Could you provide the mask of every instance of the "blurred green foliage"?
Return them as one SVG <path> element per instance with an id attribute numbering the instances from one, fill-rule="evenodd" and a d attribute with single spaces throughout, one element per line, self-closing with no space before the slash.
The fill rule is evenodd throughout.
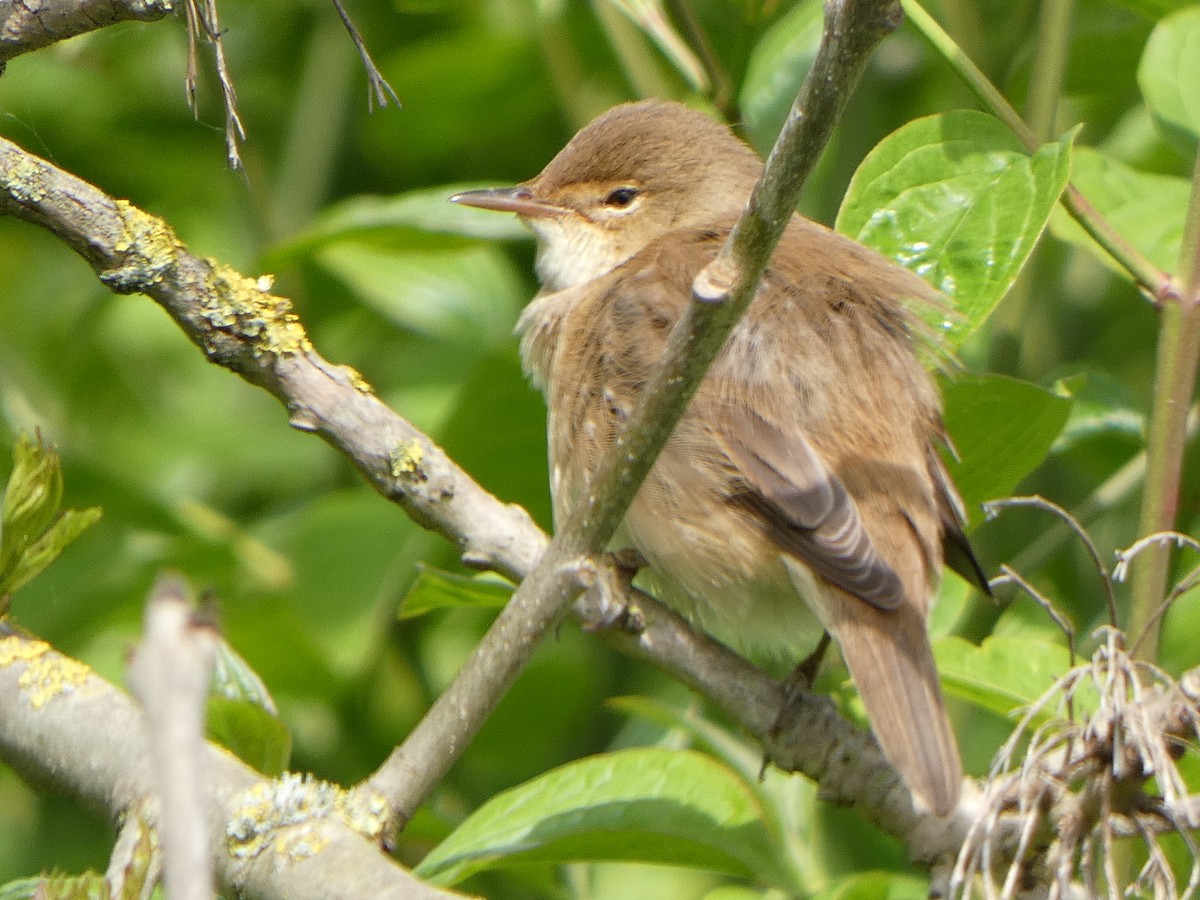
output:
<path id="1" fill-rule="evenodd" d="M 430 434 L 486 487 L 550 525 L 541 401 L 522 379 L 510 328 L 534 285 L 531 245 L 503 218 L 442 205 L 463 184 L 514 182 L 533 175 L 582 123 L 612 104 L 652 91 L 704 103 L 658 46 L 610 0 L 398 0 L 348 5 L 376 59 L 405 105 L 368 114 L 365 76 L 333 10 L 324 0 L 223 0 L 224 39 L 246 126 L 245 175 L 225 169 L 220 92 L 206 69 L 197 122 L 183 100 L 186 42 L 182 19 L 110 28 L 12 61 L 0 81 L 0 134 L 169 221 L 189 247 L 254 275 L 271 270 L 326 356 L 360 370 L 388 403 Z M 400 621 L 399 606 L 415 583 L 461 599 L 473 589 L 457 565 L 452 547 L 373 494 L 342 459 L 315 438 L 291 431 L 277 402 L 206 362 L 149 300 L 109 295 L 82 261 L 44 231 L 0 217 L 0 446 L 36 429 L 62 454 L 67 507 L 102 507 L 105 515 L 48 570 L 14 596 L 13 618 L 119 683 L 155 573 L 170 566 L 219 598 L 224 634 L 267 686 L 293 739 L 291 767 L 348 784 L 368 774 L 429 706 L 489 622 L 497 593 Z M 752 778 L 754 749 L 702 729 L 682 688 L 567 626 L 545 646 L 443 786 L 401 838 L 397 855 L 412 865 L 489 798 L 582 757 L 618 747 L 700 745 L 714 753 L 713 783 L 754 794 L 793 886 L 826 897 L 920 896 L 901 848 L 847 812 L 822 806 L 802 778 Z M 1011 388 L 992 434 L 967 407 L 961 448 L 1032 441 L 1042 454 L 1064 393 L 1075 401 L 1048 458 L 1016 489 L 1042 493 L 1081 515 L 1104 554 L 1134 540 L 1139 479 L 1100 490 L 1141 452 L 1157 326 L 1153 311 L 1069 221 L 1056 219 L 1013 295 L 959 351 L 968 370 L 1018 377 L 1045 389 Z M 1158 19 L 1183 5 L 1169 0 L 1079 0 L 1055 134 L 1079 124 L 1075 174 L 1158 264 L 1173 265 L 1196 132 L 1195 108 L 1169 68 L 1139 60 Z M 760 150 L 769 146 L 813 51 L 819 2 L 697 0 L 690 4 L 726 75 L 735 119 Z M 856 167 L 883 138 L 916 118 L 975 105 L 945 64 L 907 25 L 882 45 L 807 191 L 803 211 L 832 223 Z M 1057 633 L 1029 598 L 1005 594 L 999 607 L 963 593 L 945 625 L 972 642 L 994 632 L 990 671 L 959 642 L 943 653 L 967 702 L 956 708 L 968 766 L 979 774 L 1005 732 L 1002 668 L 1035 645 L 1058 660 Z M 784 876 L 748 878 L 641 865 L 529 862 L 465 881 L 464 888 L 496 897 L 753 897 Z M 41 795 L 0 766 L 0 883 L 43 870 L 104 870 L 111 829 L 57 797 Z M 1013 560 L 1086 636 L 1107 614 L 1089 558 L 1038 512 L 1014 511 L 977 527 L 973 538 L 988 570 Z M 1025 105 L 1039 43 L 1035 2 L 944 0 L 930 8 L 1019 109 Z M 1186 595 L 1168 616 L 1161 661 L 1174 672 L 1200 662 L 1200 595 Z M 1200 492 L 1192 450 L 1180 503 L 1180 530 L 1195 531 Z M 1175 48 L 1195 38 L 1184 11 L 1155 33 L 1158 45 Z M 670 715 L 605 706 L 617 693 L 653 697 Z M 1021 446 L 1005 462 L 1006 488 L 1035 462 Z M 697 854 L 692 833 L 676 836 L 679 862 Z M 1022 424 L 1020 406 L 1036 401 L 1040 419 Z M 969 399 L 977 382 L 967 378 L 950 393 Z"/>

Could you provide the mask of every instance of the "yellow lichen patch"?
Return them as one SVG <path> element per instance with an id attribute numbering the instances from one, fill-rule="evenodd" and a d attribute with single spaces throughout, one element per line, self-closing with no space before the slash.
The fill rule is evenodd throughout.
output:
<path id="1" fill-rule="evenodd" d="M 25 667 L 18 679 L 18 686 L 24 693 L 33 708 L 38 709 L 60 695 L 74 693 L 86 687 L 91 671 L 86 665 L 53 651 L 45 642 L 27 639 L 14 635 L 0 639 L 0 668 L 24 661 Z"/>
<path id="2" fill-rule="evenodd" d="M 327 827 L 330 820 L 339 821 L 365 837 L 375 841 L 381 840 L 392 818 L 385 799 L 376 792 L 362 789 L 347 792 L 335 785 L 311 777 L 288 773 L 275 781 L 258 783 L 247 791 L 227 824 L 226 832 L 230 854 L 241 859 L 252 859 L 274 844 L 275 853 L 294 859 L 311 856 L 327 846 L 331 837 Z"/>
<path id="3" fill-rule="evenodd" d="M 5 169 L 0 169 L 0 183 L 6 192 L 19 202 L 33 204 L 41 202 L 45 197 L 45 170 L 37 160 L 22 156 L 17 156 L 14 163 Z"/>
<path id="4" fill-rule="evenodd" d="M 275 849 L 276 854 L 290 861 L 294 861 L 313 856 L 329 845 L 329 839 L 315 823 L 305 825 L 292 827 L 281 834 L 276 842 Z"/>
<path id="5" fill-rule="evenodd" d="M 373 394 L 373 388 L 359 372 L 351 366 L 343 365 L 341 368 L 345 371 L 353 387 L 362 394 Z"/>
<path id="6" fill-rule="evenodd" d="M 368 787 L 357 787 L 341 795 L 339 809 L 344 821 L 355 831 L 367 839 L 377 843 L 382 842 L 393 825 L 392 811 L 385 797 L 377 791 Z"/>
<path id="7" fill-rule="evenodd" d="M 164 272 L 177 265 L 179 256 L 184 249 L 173 229 L 161 219 L 144 211 L 125 200 L 115 200 L 116 210 L 124 225 L 124 233 L 114 242 L 114 250 L 121 254 L 131 253 L 135 258 L 124 262 L 120 273 L 106 273 L 105 280 L 109 283 L 116 280 L 132 288 L 137 288 L 160 280 Z"/>
<path id="8" fill-rule="evenodd" d="M 208 260 L 213 269 L 210 283 L 214 290 L 205 300 L 205 316 L 214 327 L 229 331 L 253 342 L 255 355 L 284 356 L 305 352 L 312 348 L 304 329 L 288 300 L 263 290 L 264 282 L 243 275 L 230 267 Z"/>
<path id="9" fill-rule="evenodd" d="M 417 440 L 399 443 L 390 453 L 390 469 L 393 477 L 407 481 L 423 480 L 424 476 L 422 468 L 424 460 L 424 449 Z"/>
<path id="10" fill-rule="evenodd" d="M 0 639 L 0 668 L 6 667 L 17 661 L 26 661 L 43 655 L 51 649 L 49 644 L 39 640 L 24 638 L 18 635 L 10 635 Z"/>

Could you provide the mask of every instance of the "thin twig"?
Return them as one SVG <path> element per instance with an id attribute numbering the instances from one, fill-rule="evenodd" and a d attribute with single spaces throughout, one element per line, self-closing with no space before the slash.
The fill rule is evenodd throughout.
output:
<path id="1" fill-rule="evenodd" d="M 1052 602 L 1035 588 L 1021 575 L 1007 565 L 1001 565 L 1001 575 L 989 581 L 989 587 L 995 587 L 1007 582 L 1011 582 L 1020 588 L 1043 609 L 1064 634 L 1067 640 L 1071 666 L 1075 665 L 1075 631 L 1067 619 L 1059 613 Z"/>

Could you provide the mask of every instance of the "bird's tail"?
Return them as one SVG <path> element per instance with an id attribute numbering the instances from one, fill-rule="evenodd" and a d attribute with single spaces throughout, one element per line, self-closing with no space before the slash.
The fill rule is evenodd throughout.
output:
<path id="1" fill-rule="evenodd" d="M 853 596 L 830 588 L 827 625 L 839 644 L 851 676 L 864 703 L 875 736 L 885 756 L 893 764 L 917 799 L 939 816 L 947 815 L 957 804 L 963 778 L 960 755 L 942 698 L 937 672 L 923 616 L 907 603 L 892 611 L 879 610 Z"/>

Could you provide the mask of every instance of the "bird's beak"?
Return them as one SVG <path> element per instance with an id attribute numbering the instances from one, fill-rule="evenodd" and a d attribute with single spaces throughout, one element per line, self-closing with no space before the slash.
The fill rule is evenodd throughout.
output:
<path id="1" fill-rule="evenodd" d="M 566 209 L 537 199 L 526 186 L 517 187 L 473 190 L 459 193 L 450 197 L 450 202 L 484 209 L 515 213 L 523 218 L 554 218 L 567 213 Z"/>

